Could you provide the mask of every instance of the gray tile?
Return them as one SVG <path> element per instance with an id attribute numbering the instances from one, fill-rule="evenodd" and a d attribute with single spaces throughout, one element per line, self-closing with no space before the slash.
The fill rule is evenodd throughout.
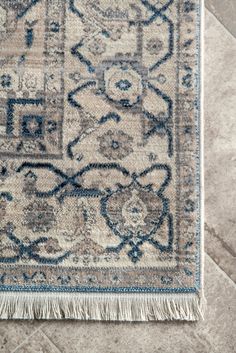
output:
<path id="1" fill-rule="evenodd" d="M 106 352 L 107 353 L 125 353 L 133 351 L 137 353 L 148 353 L 167 352 L 183 353 L 187 352 L 194 353 L 202 353 L 206 352 L 217 353 L 235 353 L 234 349 L 236 342 L 235 333 L 236 327 L 236 323 L 234 319 L 236 315 L 236 287 L 208 256 L 206 259 L 206 294 L 208 302 L 205 321 L 194 323 L 167 322 L 147 323 L 110 323 L 67 321 L 50 322 L 44 326 L 43 331 L 62 352 L 77 353 L 77 352 L 90 353 Z"/>
<path id="2" fill-rule="evenodd" d="M 15 353 L 60 353 L 60 352 L 57 348 L 42 332 L 39 331 L 30 337 L 30 339 L 25 342 L 17 348 L 14 352 Z M 68 352 L 70 352 L 69 349 Z"/>
<path id="3" fill-rule="evenodd" d="M 77 353 L 81 352 L 88 353 L 98 353 L 102 352 L 111 353 L 125 353 L 133 351 L 137 353 L 148 353 L 167 352 L 184 353 L 187 348 L 189 353 L 201 353 L 208 352 L 204 344 L 198 344 L 197 340 L 188 338 L 182 331 L 183 327 L 169 323 L 127 323 L 71 322 L 57 322 L 51 323 L 43 330 L 57 346 L 63 352 Z"/>
<path id="4" fill-rule="evenodd" d="M 197 337 L 201 338 L 210 344 L 211 348 L 209 352 L 215 351 L 217 353 L 235 353 L 236 339 L 235 333 L 236 331 L 236 323 L 235 319 L 236 315 L 236 286 L 218 266 L 213 261 L 209 256 L 206 256 L 205 267 L 205 288 L 207 303 L 207 308 L 204 321 L 196 325 L 194 332 Z"/>
<path id="5" fill-rule="evenodd" d="M 15 321 L 11 320 L 10 321 L 4 320 L 0 320 L 0 352 L 2 353 L 6 353 L 10 352 L 14 349 L 25 339 L 35 331 L 38 327 L 42 325 L 42 322 L 30 320 L 31 321 L 23 321 L 19 320 Z"/>
<path id="6" fill-rule="evenodd" d="M 205 100 L 204 108 L 205 114 L 204 120 L 205 124 L 205 219 L 209 229 L 215 229 L 205 234 L 211 237 L 212 242 L 206 237 L 206 249 L 217 262 L 220 257 L 230 251 L 228 258 L 223 262 L 229 262 L 231 257 L 232 261 L 230 266 L 221 267 L 228 273 L 232 273 L 230 268 L 234 265 L 236 250 L 236 221 L 235 217 L 236 213 L 236 205 L 235 201 L 236 197 L 236 118 L 236 107 L 235 103 L 236 91 L 236 39 L 231 36 L 210 12 L 206 12 L 206 19 L 205 42 Z M 219 252 L 219 241 L 221 242 L 222 252 L 221 256 Z"/>
<path id="7" fill-rule="evenodd" d="M 223 239 L 220 235 L 216 233 L 215 229 L 213 227 L 209 227 L 208 224 L 205 224 L 205 248 L 207 252 L 215 262 L 219 265 L 221 269 L 225 271 L 230 278 L 236 283 L 236 256 L 234 252 L 230 246 L 229 247 L 227 243 L 225 243 Z"/>
<path id="8" fill-rule="evenodd" d="M 233 35 L 236 37 L 236 1 L 234 0 L 205 0 L 205 5 L 219 20 L 231 33 Z"/>

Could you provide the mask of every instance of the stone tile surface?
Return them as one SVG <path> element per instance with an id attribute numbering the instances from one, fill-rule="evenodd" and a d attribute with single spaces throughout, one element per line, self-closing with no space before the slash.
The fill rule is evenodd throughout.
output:
<path id="1" fill-rule="evenodd" d="M 234 251 L 231 248 L 228 244 L 224 242 L 224 241 L 220 235 L 216 233 L 215 229 L 213 227 L 209 227 L 208 224 L 205 224 L 205 247 L 207 251 L 207 252 L 214 260 L 227 274 L 236 284 L 236 259 Z"/>
<path id="2" fill-rule="evenodd" d="M 25 339 L 34 332 L 37 328 L 43 324 L 42 322 L 38 321 L 23 321 L 19 320 L 15 321 L 0 320 L 0 353 L 10 353 L 14 349 Z"/>
<path id="3" fill-rule="evenodd" d="M 208 12 L 206 16 L 205 53 L 205 115 L 204 119 L 205 123 L 205 199 L 206 243 L 206 250 L 223 269 L 235 280 L 236 256 L 236 177 L 236 108 L 235 104 L 236 98 L 236 39 L 230 35 L 228 31 L 220 24 L 212 14 Z"/>
<path id="4" fill-rule="evenodd" d="M 60 353 L 60 352 L 57 348 L 41 331 L 37 331 L 29 340 L 25 342 L 12 352 L 17 353 Z"/>
<path id="5" fill-rule="evenodd" d="M 130 352 L 143 353 L 171 352 L 178 353 L 192 352 L 197 353 L 235 353 L 236 341 L 235 335 L 236 329 L 236 286 L 219 268 L 207 255 L 206 260 L 206 296 L 208 303 L 204 321 L 196 323 L 167 322 L 147 323 L 112 323 L 61 321 L 50 322 L 44 326 L 42 330 L 59 349 L 62 352 L 75 353 L 79 352 L 94 353 L 126 353 Z"/>
<path id="6" fill-rule="evenodd" d="M 234 0 L 205 0 L 205 5 L 218 19 L 228 30 L 233 35 L 236 37 L 236 1 Z"/>

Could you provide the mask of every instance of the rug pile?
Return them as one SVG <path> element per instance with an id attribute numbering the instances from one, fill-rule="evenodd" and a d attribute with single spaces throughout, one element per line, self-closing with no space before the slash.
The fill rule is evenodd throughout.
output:
<path id="1" fill-rule="evenodd" d="M 69 0 L 3 0 L 0 4 L 0 318 L 63 318 L 109 320 L 131 320 L 135 321 L 175 319 L 184 320 L 196 320 L 202 317 L 204 299 L 202 285 L 202 231 L 201 102 L 200 27 L 201 9 L 200 0 Z"/>

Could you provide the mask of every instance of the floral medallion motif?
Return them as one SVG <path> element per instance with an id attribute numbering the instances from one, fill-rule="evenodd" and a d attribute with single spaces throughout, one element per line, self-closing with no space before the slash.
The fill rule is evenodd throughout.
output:
<path id="1" fill-rule="evenodd" d="M 138 71 L 128 62 L 118 62 L 117 64 L 115 63 L 110 67 L 106 69 L 104 73 L 105 91 L 106 96 L 111 100 L 120 104 L 125 107 L 131 107 L 140 101 L 144 89 L 143 84 L 142 78 Z"/>
<path id="2" fill-rule="evenodd" d="M 160 193 L 159 195 L 149 188 L 142 187 L 138 182 L 133 182 L 129 187 L 121 187 L 116 191 L 111 193 L 106 197 L 101 200 L 101 211 L 106 220 L 107 224 L 116 236 L 118 236 L 121 240 L 120 245 L 109 250 L 119 253 L 123 247 L 127 245 L 131 247 L 131 250 L 127 253 L 133 262 L 137 262 L 143 254 L 140 248 L 144 243 L 152 240 L 152 237 L 161 226 L 168 212 L 168 201 Z M 160 249 L 166 248 L 160 244 Z"/>
<path id="3" fill-rule="evenodd" d="M 108 130 L 105 134 L 99 137 L 98 136 L 99 143 L 100 141 L 99 148 L 99 152 L 104 156 L 110 160 L 119 160 L 123 159 L 133 152 L 132 145 L 133 138 L 127 134 L 120 130 Z"/>
<path id="4" fill-rule="evenodd" d="M 147 43 L 146 47 L 148 51 L 152 55 L 156 55 L 160 53 L 160 52 L 163 48 L 163 43 L 160 39 L 156 38 L 151 38 L 153 39 L 150 39 Z"/>
<path id="5" fill-rule="evenodd" d="M 32 201 L 27 207 L 24 208 L 24 223 L 22 223 L 34 232 L 46 232 L 48 231 L 55 225 L 56 221 L 55 212 L 54 208 L 45 201 L 37 200 Z"/>

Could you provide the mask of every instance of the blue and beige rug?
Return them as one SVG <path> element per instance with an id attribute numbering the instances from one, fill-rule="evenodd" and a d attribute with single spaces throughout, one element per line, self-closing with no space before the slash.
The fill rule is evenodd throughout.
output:
<path id="1" fill-rule="evenodd" d="M 112 320 L 134 320 L 138 321 L 171 319 L 196 320 L 202 317 L 203 298 L 202 279 L 202 228 L 201 105 L 200 29 L 201 7 L 199 0 L 1 0 L 0 8 L 0 318 L 62 318 Z"/>

